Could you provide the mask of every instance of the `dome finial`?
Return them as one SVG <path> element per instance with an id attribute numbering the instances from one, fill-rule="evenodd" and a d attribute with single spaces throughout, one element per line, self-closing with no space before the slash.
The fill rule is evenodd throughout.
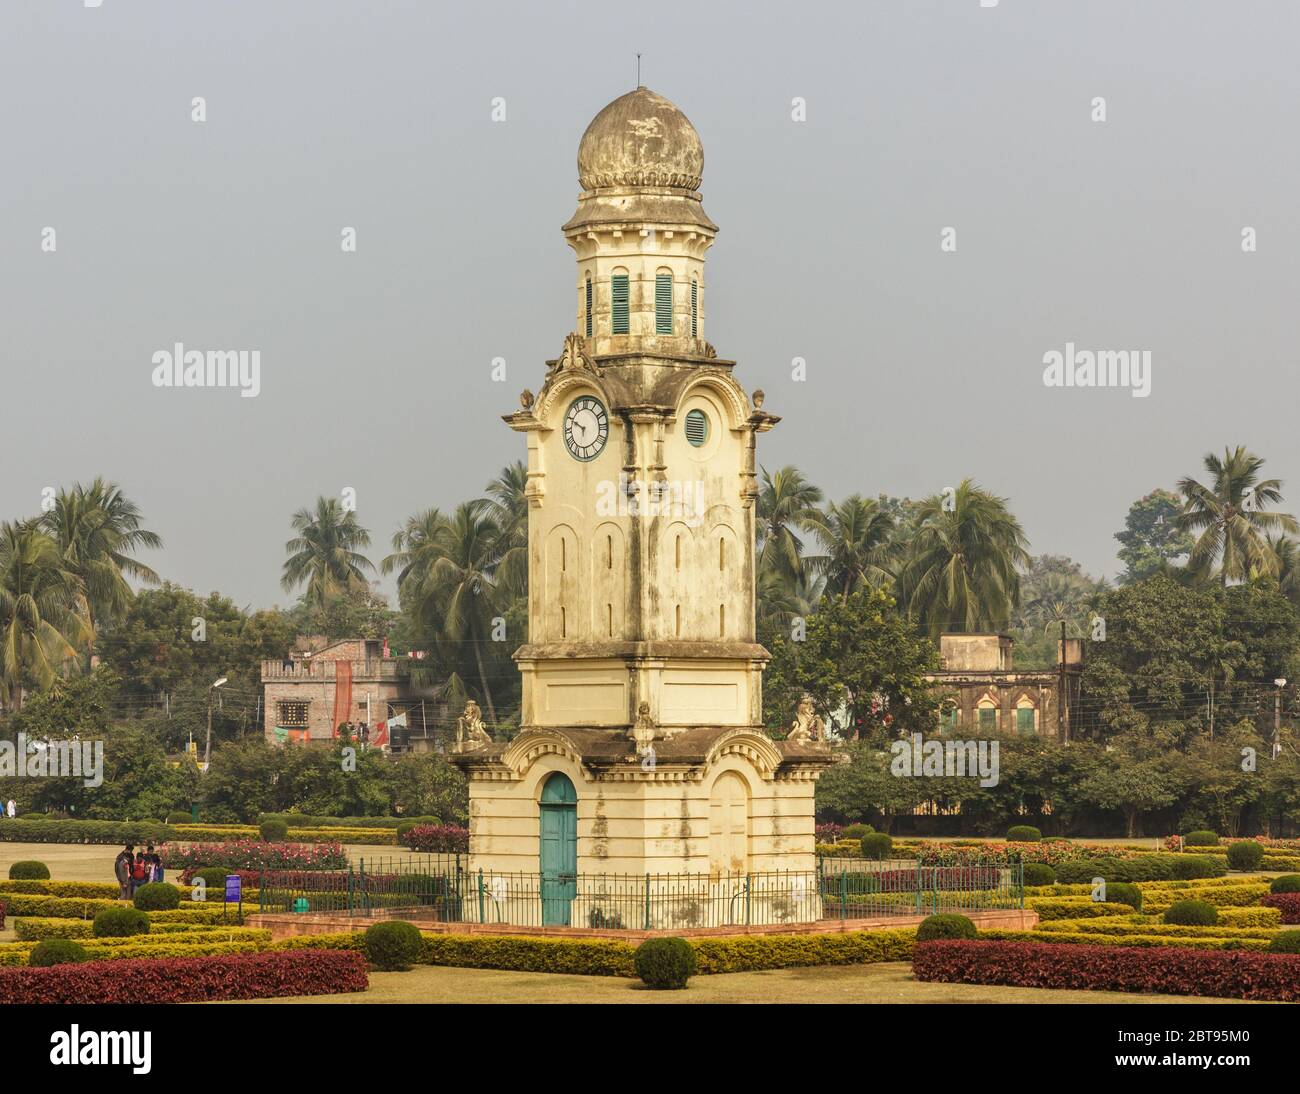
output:
<path id="1" fill-rule="evenodd" d="M 687 118 L 673 103 L 645 87 L 639 87 L 610 103 L 595 116 L 583 136 L 578 150 L 578 172 L 583 190 L 614 187 L 657 187 L 698 191 L 703 169 L 703 149 L 698 134 Z"/>

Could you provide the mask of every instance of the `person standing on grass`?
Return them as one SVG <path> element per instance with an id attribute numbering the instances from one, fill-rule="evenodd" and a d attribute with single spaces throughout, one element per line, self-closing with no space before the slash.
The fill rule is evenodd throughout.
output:
<path id="1" fill-rule="evenodd" d="M 156 853 L 154 847 L 151 843 L 147 845 L 145 855 L 146 861 L 149 865 L 148 881 L 152 882 L 163 882 L 164 871 L 160 855 Z"/>
<path id="2" fill-rule="evenodd" d="M 16 817 L 16 801 L 12 798 L 7 801 L 6 812 L 7 816 L 12 819 Z"/>
<path id="3" fill-rule="evenodd" d="M 134 849 L 133 844 L 127 843 L 117 856 L 114 862 L 114 872 L 119 885 L 119 899 L 129 899 L 131 895 L 131 886 L 134 857 Z"/>
<path id="4" fill-rule="evenodd" d="M 138 852 L 132 865 L 130 894 L 133 897 L 136 890 L 148 882 L 150 865 L 146 860 L 144 850 Z"/>

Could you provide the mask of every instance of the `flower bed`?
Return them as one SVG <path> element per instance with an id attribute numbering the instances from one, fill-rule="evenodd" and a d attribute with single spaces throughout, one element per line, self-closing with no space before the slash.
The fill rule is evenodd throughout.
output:
<path id="1" fill-rule="evenodd" d="M 913 958 L 913 973 L 918 980 L 1041 988 L 1100 990 L 1287 1001 L 1300 1000 L 1300 955 L 1208 951 L 1183 947 L 1151 948 L 1093 945 L 1059 945 L 1038 942 L 945 940 L 917 944 Z"/>
<path id="2" fill-rule="evenodd" d="M 1280 913 L 1282 924 L 1300 924 L 1300 893 L 1268 893 L 1260 898 L 1260 904 L 1265 907 L 1277 909 Z"/>
<path id="3" fill-rule="evenodd" d="M 191 870 L 196 868 L 215 867 L 237 870 L 325 870 L 347 868 L 349 859 L 341 844 L 334 842 L 310 844 L 270 843 L 250 839 L 210 844 L 195 843 L 182 847 L 167 845 L 160 850 L 164 866 L 170 869 Z"/>
<path id="4" fill-rule="evenodd" d="M 369 987 L 365 959 L 360 953 L 340 952 L 272 952 L 161 959 L 127 959 L 113 962 L 97 961 L 43 968 L 0 968 L 0 997 L 8 1003 L 171 1003 L 329 994 L 364 991 Z"/>
<path id="5" fill-rule="evenodd" d="M 453 825 L 419 825 L 408 830 L 405 834 L 402 843 L 412 851 L 427 853 L 468 853 L 469 835 L 468 829 Z"/>

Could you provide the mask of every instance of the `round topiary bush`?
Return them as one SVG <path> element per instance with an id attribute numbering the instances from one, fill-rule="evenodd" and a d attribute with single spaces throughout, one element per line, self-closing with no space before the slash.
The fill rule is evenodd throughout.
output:
<path id="1" fill-rule="evenodd" d="M 202 879 L 209 891 L 224 892 L 226 877 L 233 871 L 220 867 L 206 867 L 194 872 L 190 881 Z"/>
<path id="2" fill-rule="evenodd" d="M 1051 866 L 1041 863 L 1024 863 L 1023 868 L 1023 882 L 1025 886 L 1047 886 L 1055 884 L 1057 879 L 1056 873 Z"/>
<path id="3" fill-rule="evenodd" d="M 145 912 L 132 907 L 116 907 L 102 910 L 96 914 L 93 921 L 92 931 L 93 937 L 125 937 L 149 932 L 149 921 Z"/>
<path id="4" fill-rule="evenodd" d="M 424 941 L 417 927 L 407 921 L 391 920 L 376 923 L 367 928 L 365 934 L 366 952 L 371 963 L 382 971 L 406 971 L 419 959 Z"/>
<path id="5" fill-rule="evenodd" d="M 187 811 L 174 811 L 167 814 L 165 819 L 165 823 L 170 825 L 185 824 L 193 824 L 195 821 L 191 813 Z"/>
<path id="6" fill-rule="evenodd" d="M 1300 929 L 1292 929 L 1279 932 L 1270 942 L 1269 951 L 1275 953 L 1300 954 Z"/>
<path id="7" fill-rule="evenodd" d="M 1016 825 L 1008 829 L 1006 837 L 1008 842 L 1042 842 L 1042 833 L 1037 827 L 1026 825 Z"/>
<path id="8" fill-rule="evenodd" d="M 1202 901 L 1194 900 L 1183 900 L 1175 903 L 1164 912 L 1163 923 L 1188 926 L 1212 926 L 1218 923 L 1218 911 L 1214 906 Z"/>
<path id="9" fill-rule="evenodd" d="M 858 823 L 846 826 L 841 833 L 840 840 L 860 840 L 869 835 L 873 834 L 876 830 L 870 825 Z"/>
<path id="10" fill-rule="evenodd" d="M 1274 878 L 1270 884 L 1270 893 L 1300 893 L 1300 874 L 1289 874 Z"/>
<path id="11" fill-rule="evenodd" d="M 1226 858 L 1218 855 L 1200 855 L 1179 854 L 1168 856 L 1172 862 L 1171 878 L 1175 880 L 1191 880 L 1226 876 L 1228 869 Z"/>
<path id="12" fill-rule="evenodd" d="M 1249 871 L 1258 869 L 1262 864 L 1264 856 L 1264 849 L 1262 845 L 1251 840 L 1243 840 L 1229 845 L 1227 853 L 1227 863 L 1230 869 L 1240 871 Z"/>
<path id="13" fill-rule="evenodd" d="M 12 880 L 49 880 L 51 876 L 49 869 L 43 862 L 32 860 L 15 861 L 9 868 L 8 878 Z"/>
<path id="14" fill-rule="evenodd" d="M 872 859 L 885 859 L 892 853 L 892 839 L 887 833 L 872 832 L 861 838 L 860 843 L 861 852 L 864 857 Z"/>
<path id="15" fill-rule="evenodd" d="M 1140 911 L 1142 906 L 1142 894 L 1135 884 L 1121 882 L 1106 882 L 1105 898 L 1107 903 L 1121 903 L 1130 906 L 1136 910 Z"/>
<path id="16" fill-rule="evenodd" d="M 951 913 L 942 913 L 929 916 L 917 927 L 916 942 L 922 942 L 941 939 L 973 939 L 977 937 L 977 930 L 973 921 L 963 915 Z"/>
<path id="17" fill-rule="evenodd" d="M 641 943 L 634 954 L 635 972 L 648 987 L 658 990 L 675 990 L 685 988 L 689 977 L 695 974 L 697 967 L 696 952 L 685 939 L 674 937 L 648 939 Z"/>
<path id="18" fill-rule="evenodd" d="M 56 965 L 86 961 L 88 955 L 84 947 L 74 940 L 57 938 L 40 941 L 29 954 L 28 965 L 34 967 L 48 967 Z"/>
<path id="19" fill-rule="evenodd" d="M 262 840 L 268 842 L 277 842 L 286 839 L 288 832 L 288 824 L 282 818 L 274 817 L 268 817 L 259 824 L 259 829 Z"/>
<path id="20" fill-rule="evenodd" d="M 181 896 L 180 890 L 174 885 L 164 882 L 152 882 L 144 885 L 135 891 L 133 901 L 135 908 L 146 911 L 174 910 L 180 906 Z"/>
<path id="21" fill-rule="evenodd" d="M 1183 838 L 1184 845 L 1190 847 L 1200 847 L 1217 846 L 1219 842 L 1218 836 L 1215 832 L 1207 830 L 1198 830 L 1187 833 Z"/>

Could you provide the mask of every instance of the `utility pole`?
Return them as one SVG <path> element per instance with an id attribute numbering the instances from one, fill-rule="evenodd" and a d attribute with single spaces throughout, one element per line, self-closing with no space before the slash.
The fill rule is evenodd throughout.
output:
<path id="1" fill-rule="evenodd" d="M 1066 624 L 1063 618 L 1060 623 L 1059 680 L 1057 701 L 1058 709 L 1058 740 L 1063 743 L 1067 743 L 1067 734 L 1065 718 L 1066 688 Z"/>
<path id="2" fill-rule="evenodd" d="M 1276 686 L 1275 699 L 1275 721 L 1272 748 L 1272 758 L 1276 759 L 1281 752 L 1280 731 L 1280 711 L 1282 691 L 1287 682 L 1285 678 L 1279 678 L 1274 681 Z"/>

